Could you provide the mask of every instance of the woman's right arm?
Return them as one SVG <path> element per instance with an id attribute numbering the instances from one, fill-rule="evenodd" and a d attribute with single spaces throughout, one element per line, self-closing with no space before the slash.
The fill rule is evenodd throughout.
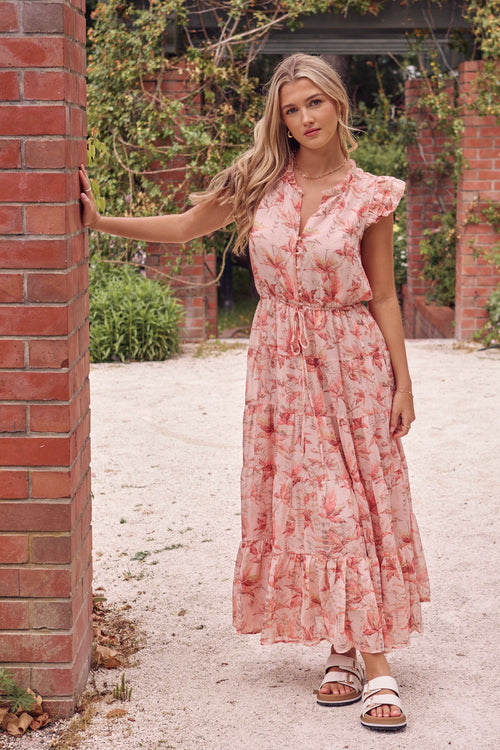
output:
<path id="1" fill-rule="evenodd" d="M 80 166 L 80 173 L 82 212 L 82 218 L 85 226 L 95 230 L 117 236 L 149 242 L 180 244 L 201 236 L 207 235 L 227 225 L 232 219 L 232 208 L 230 204 L 221 204 L 216 201 L 201 203 L 180 214 L 176 214 L 145 217 L 107 217 L 99 215 L 90 188 L 90 181 L 84 167 Z"/>

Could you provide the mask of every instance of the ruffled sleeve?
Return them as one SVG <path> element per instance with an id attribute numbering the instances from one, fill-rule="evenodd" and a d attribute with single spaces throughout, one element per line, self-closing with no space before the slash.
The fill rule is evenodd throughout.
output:
<path id="1" fill-rule="evenodd" d="M 373 191 L 366 215 L 366 226 L 375 223 L 382 217 L 386 216 L 393 212 L 399 203 L 404 193 L 405 188 L 405 184 L 402 180 L 388 176 L 379 176 L 374 179 Z"/>

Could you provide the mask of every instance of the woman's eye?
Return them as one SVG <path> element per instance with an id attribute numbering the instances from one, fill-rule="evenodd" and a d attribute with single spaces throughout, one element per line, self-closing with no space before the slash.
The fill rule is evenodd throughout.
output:
<path id="1" fill-rule="evenodd" d="M 291 115 L 295 113 L 297 108 L 291 107 L 286 112 L 287 115 Z"/>
<path id="2" fill-rule="evenodd" d="M 311 106 L 316 106 L 322 103 L 320 99 L 315 99 L 310 102 Z"/>

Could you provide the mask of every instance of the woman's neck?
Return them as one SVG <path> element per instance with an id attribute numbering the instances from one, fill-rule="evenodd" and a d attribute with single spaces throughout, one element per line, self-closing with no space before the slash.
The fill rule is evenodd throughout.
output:
<path id="1" fill-rule="evenodd" d="M 339 146 L 335 148 L 313 150 L 301 146 L 295 154 L 295 163 L 298 169 L 313 176 L 319 174 L 329 171 L 341 166 L 346 160 Z"/>

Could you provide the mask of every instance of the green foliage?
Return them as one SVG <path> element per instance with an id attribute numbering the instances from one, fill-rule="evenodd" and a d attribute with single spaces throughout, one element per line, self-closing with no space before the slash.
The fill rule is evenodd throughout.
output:
<path id="1" fill-rule="evenodd" d="M 430 192 L 439 197 L 442 175 L 451 176 L 455 189 L 465 164 L 459 140 L 463 129 L 463 106 L 470 107 L 470 101 L 459 102 L 455 85 L 451 85 L 450 71 L 442 67 L 437 49 L 429 61 L 429 68 L 426 72 L 426 89 L 420 101 L 420 106 L 434 132 L 444 137 L 444 143 L 433 166 L 432 175 L 427 181 Z M 464 15 L 471 25 L 474 38 L 473 56 L 483 60 L 483 68 L 473 92 L 475 110 L 480 116 L 493 115 L 500 119 L 500 79 L 498 75 L 498 61 L 500 53 L 500 0 L 471 0 L 464 4 Z M 456 226 L 456 206 L 449 209 L 442 205 L 442 214 L 433 218 L 438 222 L 436 227 L 424 231 L 425 237 L 421 244 L 421 251 L 427 262 L 423 276 L 432 282 L 428 299 L 442 305 L 453 305 L 455 294 L 455 274 L 457 233 Z M 483 218 L 493 227 L 499 216 L 490 210 L 483 213 Z"/>
<path id="2" fill-rule="evenodd" d="M 184 205 L 188 194 L 201 188 L 250 144 L 255 123 L 262 110 L 261 82 L 251 65 L 272 29 L 298 26 L 300 16 L 331 10 L 343 13 L 349 10 L 376 15 L 384 3 L 370 0 L 291 0 L 249 3 L 238 0 L 221 0 L 210 8 L 216 23 L 209 28 L 206 14 L 200 13 L 198 2 L 186 0 L 152 0 L 141 5 L 110 0 L 96 4 L 89 33 L 88 78 L 88 118 L 90 135 L 106 147 L 106 151 L 96 155 L 92 176 L 97 179 L 108 212 L 123 215 L 150 215 L 174 212 Z M 104 256 L 130 260 L 137 251 L 137 242 L 100 237 L 98 246 L 96 234 L 90 236 L 91 250 Z M 169 52 L 173 20 L 181 49 L 175 53 Z M 176 71 L 181 81 L 179 94 L 171 85 L 171 71 Z M 189 253 L 200 251 L 204 241 L 191 244 Z M 215 240 L 222 249 L 225 239 Z"/>
<path id="3" fill-rule="evenodd" d="M 465 18 L 471 23 L 476 43 L 479 47 L 482 58 L 484 62 L 480 83 L 477 87 L 477 97 L 476 104 L 479 115 L 493 115 L 500 120 L 500 78 L 498 74 L 498 61 L 500 57 L 500 0 L 469 0 L 465 5 L 464 12 Z"/>
<path id="4" fill-rule="evenodd" d="M 373 105 L 369 108 L 363 101 L 358 104 L 355 121 L 357 127 L 363 129 L 358 138 L 358 147 L 352 155 L 358 166 L 367 171 L 379 175 L 392 175 L 405 180 L 407 170 L 406 153 L 406 146 L 413 133 L 412 126 L 401 109 L 394 105 L 385 89 L 377 62 L 374 66 L 378 88 Z M 406 248 L 406 197 L 404 196 L 398 207 L 395 219 L 393 236 L 394 246 L 394 271 L 396 286 L 399 291 L 406 280 L 407 261 Z"/>
<path id="5" fill-rule="evenodd" d="M 423 92 L 418 105 L 426 123 L 434 137 L 439 138 L 440 149 L 426 173 L 425 182 L 431 200 L 441 206 L 441 212 L 433 216 L 433 226 L 424 230 L 419 250 L 426 261 L 422 276 L 431 283 L 427 296 L 427 301 L 440 305 L 453 307 L 455 303 L 456 263 L 456 247 L 457 241 L 455 196 L 451 208 L 443 200 L 443 178 L 450 180 L 455 193 L 464 164 L 460 142 L 460 138 L 463 127 L 460 112 L 456 82 L 443 72 L 437 51 L 431 54 Z"/>
<path id="6" fill-rule="evenodd" d="M 486 306 L 489 320 L 480 330 L 477 335 L 477 339 L 487 346 L 492 346 L 499 347 L 500 343 L 500 284 L 492 294 Z"/>
<path id="7" fill-rule="evenodd" d="M 26 690 L 17 686 L 13 674 L 0 667 L 0 692 L 3 701 L 5 695 L 5 701 L 9 706 L 11 712 L 15 713 L 19 710 L 30 711 L 36 703 L 34 695 Z"/>
<path id="8" fill-rule="evenodd" d="M 163 284 L 144 277 L 136 268 L 129 266 L 116 266 L 95 260 L 90 266 L 89 278 L 90 304 L 89 318 L 90 326 L 90 357 L 92 362 L 102 362 L 136 360 L 141 361 L 164 360 L 180 350 L 178 326 L 183 313 L 182 306 Z"/>
<path id="9" fill-rule="evenodd" d="M 488 320 L 485 324 L 473 337 L 482 343 L 486 346 L 493 346 L 498 347 L 500 344 L 500 283 L 496 290 L 492 293 L 486 306 L 486 310 L 488 314 Z"/>
<path id="10" fill-rule="evenodd" d="M 125 673 L 123 673 L 120 682 L 114 687 L 113 692 L 113 697 L 115 700 L 119 700 L 123 702 L 130 701 L 132 694 L 132 688 L 128 684 L 125 677 Z"/>
<path id="11" fill-rule="evenodd" d="M 99 156 L 107 156 L 107 146 L 93 137 L 88 137 L 87 142 L 87 158 L 89 167 L 95 163 Z M 104 212 L 106 202 L 101 193 L 99 182 L 95 178 L 90 178 L 90 182 L 95 203 L 98 211 L 100 212 Z"/>
<path id="12" fill-rule="evenodd" d="M 424 230 L 424 238 L 420 245 L 421 252 L 427 261 L 423 273 L 424 278 L 432 282 L 426 300 L 440 305 L 454 307 L 455 301 L 456 261 L 456 243 L 457 239 L 456 218 L 455 208 L 438 216 L 433 216 L 434 221 L 439 221 L 437 228 Z"/>
<path id="13" fill-rule="evenodd" d="M 475 334 L 474 338 L 487 346 L 496 346 L 500 345 L 500 282 L 491 295 L 485 307 L 486 311 L 488 315 L 488 319 L 484 326 Z M 467 219 L 467 223 L 480 223 L 484 221 L 491 225 L 497 233 L 500 233 L 500 203 L 492 200 L 488 200 L 482 205 L 474 204 Z M 500 275 L 500 241 L 489 248 L 485 255 L 487 259 L 495 268 Z"/>

